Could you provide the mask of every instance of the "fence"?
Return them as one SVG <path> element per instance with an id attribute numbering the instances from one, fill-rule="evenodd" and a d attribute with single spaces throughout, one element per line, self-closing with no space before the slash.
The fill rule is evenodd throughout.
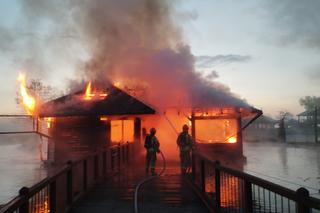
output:
<path id="1" fill-rule="evenodd" d="M 64 167 L 59 169 L 39 183 L 30 188 L 24 187 L 20 189 L 18 196 L 0 209 L 0 213 L 7 213 L 11 212 L 24 213 L 46 213 L 65 212 L 70 210 L 72 204 L 90 188 L 94 186 L 97 182 L 108 175 L 119 172 L 121 168 L 129 163 L 129 159 L 133 157 L 133 152 L 129 151 L 134 148 L 132 144 L 126 143 L 121 145 L 116 145 L 105 149 L 105 150 L 94 153 L 82 159 L 73 162 L 69 161 Z"/>
<path id="2" fill-rule="evenodd" d="M 308 190 L 304 188 L 300 188 L 296 191 L 292 190 L 254 176 L 220 165 L 219 161 L 213 161 L 199 153 L 195 152 L 193 154 L 191 181 L 206 204 L 212 211 L 217 212 L 272 212 L 295 212 L 300 213 L 311 212 L 313 213 L 320 212 L 320 200 L 309 196 Z"/>

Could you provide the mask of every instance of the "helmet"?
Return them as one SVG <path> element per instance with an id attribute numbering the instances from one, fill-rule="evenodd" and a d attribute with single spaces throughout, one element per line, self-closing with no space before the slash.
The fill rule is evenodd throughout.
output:
<path id="1" fill-rule="evenodd" d="M 184 130 L 182 131 L 188 131 L 189 130 L 189 126 L 185 124 L 184 124 L 182 129 Z"/>
<path id="2" fill-rule="evenodd" d="M 155 134 L 156 132 L 156 130 L 153 126 L 150 130 L 151 135 L 152 134 Z"/>

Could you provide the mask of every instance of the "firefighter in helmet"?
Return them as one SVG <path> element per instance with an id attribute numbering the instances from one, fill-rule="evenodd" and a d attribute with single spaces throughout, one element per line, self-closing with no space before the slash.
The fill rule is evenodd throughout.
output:
<path id="1" fill-rule="evenodd" d="M 184 124 L 182 130 L 183 130 L 179 135 L 177 139 L 177 144 L 180 150 L 180 157 L 181 173 L 184 174 L 185 174 L 188 168 L 190 167 L 191 163 L 191 151 L 193 147 L 193 140 L 191 136 L 188 132 L 189 128 L 188 125 Z"/>
<path id="2" fill-rule="evenodd" d="M 155 172 L 155 167 L 157 158 L 156 154 L 160 152 L 159 148 L 160 146 L 160 144 L 158 140 L 155 135 L 156 134 L 156 130 L 155 128 L 151 128 L 150 130 L 150 134 L 148 134 L 146 135 L 144 147 L 145 147 L 147 152 L 146 155 L 146 172 L 148 175 L 149 169 L 150 167 L 151 169 L 151 174 L 153 175 L 157 174 Z"/>

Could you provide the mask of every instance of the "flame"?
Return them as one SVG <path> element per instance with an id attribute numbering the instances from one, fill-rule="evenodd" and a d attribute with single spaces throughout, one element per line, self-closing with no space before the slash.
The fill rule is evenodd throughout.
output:
<path id="1" fill-rule="evenodd" d="M 52 125 L 53 118 L 51 117 L 47 117 L 49 118 L 45 118 L 46 124 L 47 124 L 47 128 L 50 129 Z"/>
<path id="2" fill-rule="evenodd" d="M 22 97 L 22 102 L 24 107 L 26 111 L 29 115 L 33 115 L 34 112 L 36 107 L 36 102 L 35 98 L 29 95 L 27 91 L 25 77 L 25 75 L 20 73 L 18 77 L 18 81 L 20 84 L 20 93 Z"/>
<path id="3" fill-rule="evenodd" d="M 122 84 L 118 81 L 116 81 L 116 83 L 115 81 L 113 85 L 116 87 L 120 87 L 121 85 Z"/>
<path id="4" fill-rule="evenodd" d="M 236 143 L 237 142 L 237 138 L 235 136 L 231 136 L 233 137 L 228 138 L 228 143 Z"/>
<path id="5" fill-rule="evenodd" d="M 96 98 L 103 99 L 109 95 L 107 93 L 99 92 L 93 92 L 92 89 L 92 83 L 93 82 L 89 81 L 86 87 L 84 98 L 84 100 L 93 100 L 91 99 Z"/>

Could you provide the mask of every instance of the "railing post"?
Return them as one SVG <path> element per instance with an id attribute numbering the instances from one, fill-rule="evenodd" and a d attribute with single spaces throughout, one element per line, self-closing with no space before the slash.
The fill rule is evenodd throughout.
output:
<path id="1" fill-rule="evenodd" d="M 68 161 L 67 163 L 69 166 L 69 170 L 67 172 L 67 203 L 69 206 L 72 202 L 73 192 L 72 193 L 73 189 L 73 183 L 72 178 L 73 180 L 72 173 L 72 161 Z"/>
<path id="2" fill-rule="evenodd" d="M 94 157 L 94 177 L 95 181 L 97 181 L 99 174 L 99 164 L 98 166 L 99 163 L 98 154 L 95 154 Z"/>
<path id="3" fill-rule="evenodd" d="M 111 169 L 113 173 L 114 170 L 114 149 L 110 149 L 111 165 Z"/>
<path id="4" fill-rule="evenodd" d="M 196 168 L 195 155 L 193 150 L 192 152 L 192 178 L 193 182 L 195 182 L 196 176 Z"/>
<path id="5" fill-rule="evenodd" d="M 297 203 L 297 212 L 300 213 L 309 213 L 311 212 L 310 208 L 306 205 L 305 205 L 303 201 L 307 198 L 309 197 L 309 191 L 306 189 L 302 187 L 298 189 L 297 190 L 296 192 L 298 200 Z"/>
<path id="6" fill-rule="evenodd" d="M 246 212 L 250 213 L 253 212 L 253 207 L 252 190 L 252 183 L 246 180 L 244 180 L 244 200 L 245 208 Z"/>
<path id="7" fill-rule="evenodd" d="M 120 171 L 121 165 L 121 147 L 119 142 L 118 149 L 118 171 Z"/>
<path id="8" fill-rule="evenodd" d="M 220 163 L 221 162 L 217 161 L 215 163 L 215 187 L 216 201 L 216 205 L 215 205 L 217 210 L 219 211 L 221 207 L 221 189 L 220 172 Z"/>
<path id="9" fill-rule="evenodd" d="M 87 189 L 87 162 L 86 158 L 83 162 L 83 190 L 86 191 Z"/>
<path id="10" fill-rule="evenodd" d="M 129 144 L 127 141 L 127 145 L 126 148 L 127 146 L 126 153 L 126 161 L 128 165 L 130 161 L 129 160 L 130 157 L 128 156 L 130 156 L 129 151 Z"/>
<path id="11" fill-rule="evenodd" d="M 27 187 L 22 187 L 19 191 L 19 195 L 23 197 L 24 202 L 23 203 L 19 208 L 19 213 L 28 213 L 29 211 L 29 198 L 28 200 L 29 188 Z"/>
<path id="12" fill-rule="evenodd" d="M 107 157 L 106 150 L 104 150 L 102 155 L 103 161 L 103 175 L 106 175 L 107 171 L 107 162 L 106 155 Z"/>
<path id="13" fill-rule="evenodd" d="M 49 205 L 50 213 L 55 213 L 56 211 L 56 181 L 54 181 L 50 183 L 49 188 L 50 192 L 49 190 Z"/>
<path id="14" fill-rule="evenodd" d="M 201 160 L 201 188 L 203 193 L 207 192 L 206 191 L 205 184 L 206 184 L 205 177 L 205 161 L 203 160 Z"/>

